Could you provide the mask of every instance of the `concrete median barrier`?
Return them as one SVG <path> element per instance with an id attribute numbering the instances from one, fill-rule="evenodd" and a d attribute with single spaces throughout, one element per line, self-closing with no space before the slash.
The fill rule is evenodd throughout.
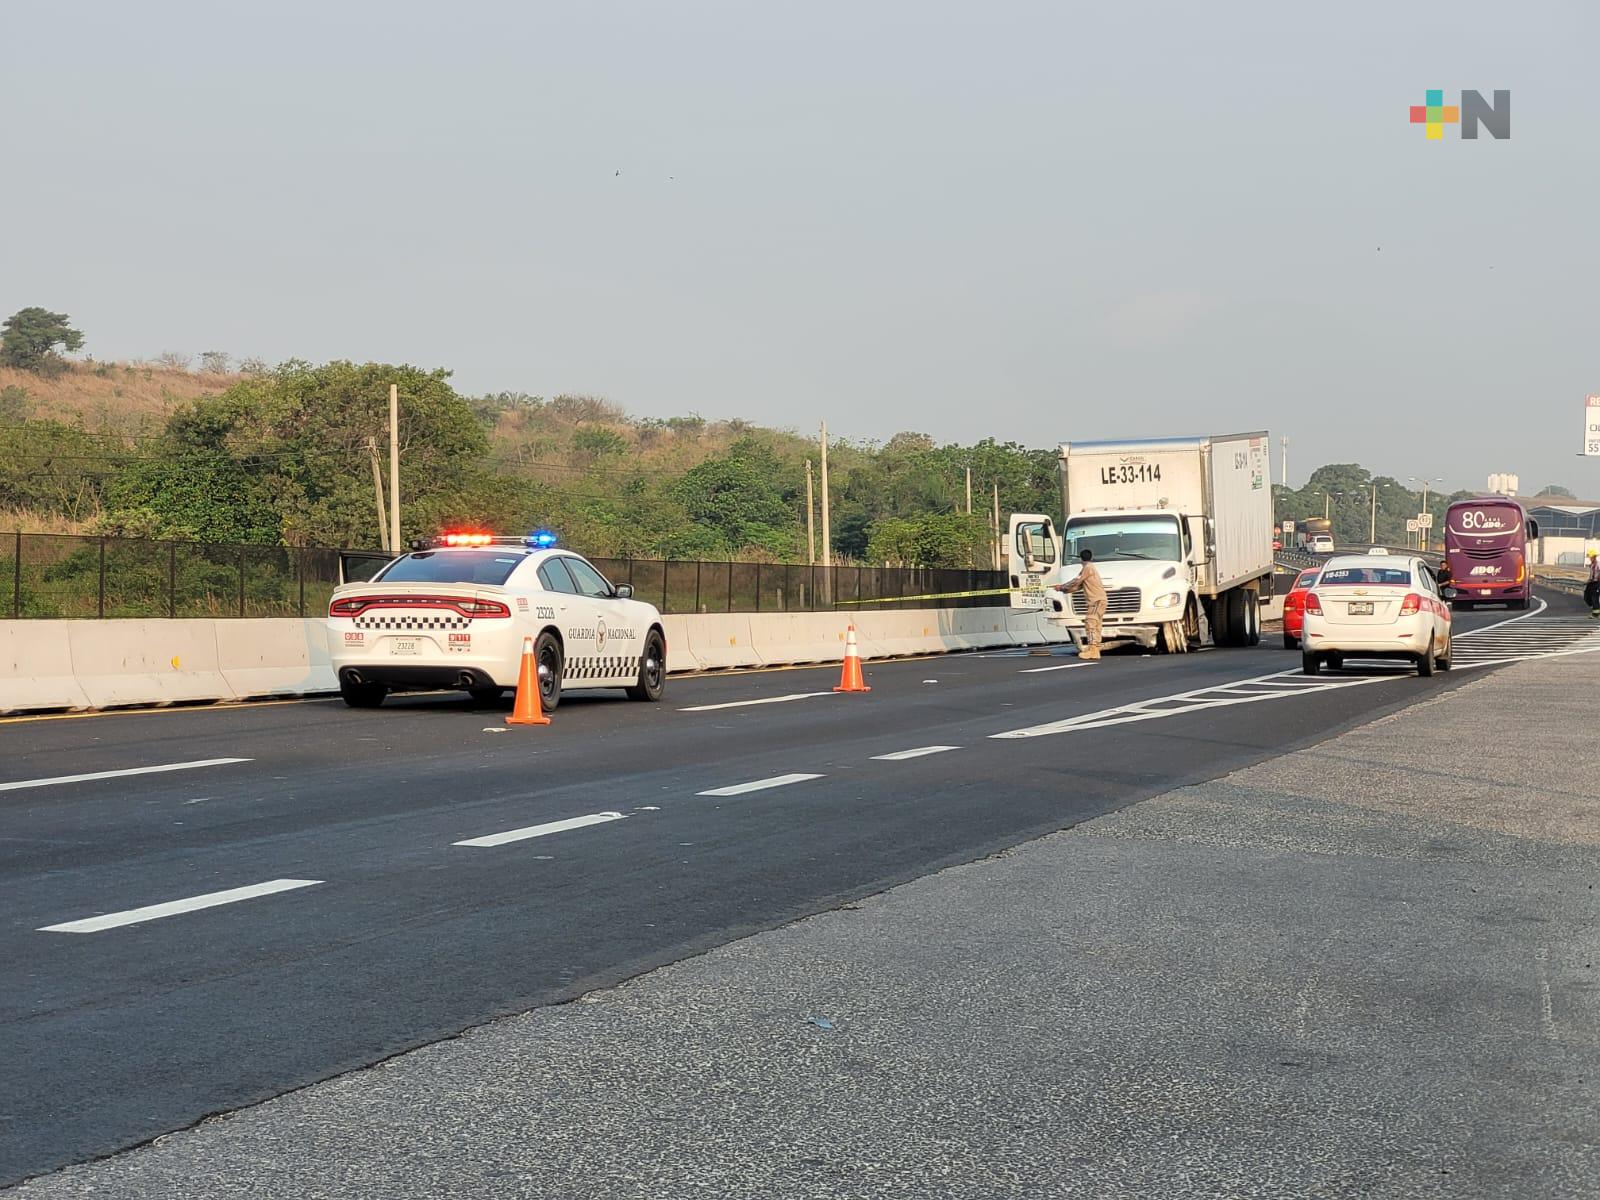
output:
<path id="1" fill-rule="evenodd" d="M 45 709 L 82 709 L 90 707 L 90 702 L 74 672 L 68 630 L 71 622 L 55 620 L 8 621 L 0 621 L 0 712 L 17 712 Z"/>
<path id="2" fill-rule="evenodd" d="M 260 619 L 0 621 L 0 712 L 95 708 L 320 694 L 338 689 L 329 654 L 326 623 L 320 619 L 264 618 Z M 987 609 L 683 615 L 663 617 L 671 672 L 842 662 L 847 628 L 854 622 L 864 660 L 1066 641 L 1066 633 L 1034 614 Z"/>
<path id="3" fill-rule="evenodd" d="M 221 620 L 215 622 L 219 670 L 231 693 L 238 698 L 280 695 L 296 695 L 337 690 L 337 680 L 331 664 L 326 622 L 320 619 L 263 619 Z"/>
<path id="4" fill-rule="evenodd" d="M 236 698 L 223 676 L 218 657 L 217 620 L 99 620 L 66 622 L 75 676 L 93 708 Z"/>

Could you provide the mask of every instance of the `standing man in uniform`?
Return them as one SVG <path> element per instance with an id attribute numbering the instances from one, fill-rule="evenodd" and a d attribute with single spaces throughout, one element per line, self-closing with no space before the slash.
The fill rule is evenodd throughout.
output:
<path id="1" fill-rule="evenodd" d="M 1600 617 L 1600 552 L 1591 547 L 1587 552 L 1587 581 L 1584 591 L 1584 598 L 1591 611 L 1591 616 Z"/>
<path id="2" fill-rule="evenodd" d="M 1065 593 L 1082 592 L 1086 603 L 1085 624 L 1085 642 L 1079 657 L 1086 662 L 1099 662 L 1103 621 L 1107 606 L 1107 594 L 1099 572 L 1092 562 L 1093 550 L 1085 549 L 1080 553 L 1081 567 L 1080 573 L 1068 583 L 1056 585 L 1056 589 Z"/>

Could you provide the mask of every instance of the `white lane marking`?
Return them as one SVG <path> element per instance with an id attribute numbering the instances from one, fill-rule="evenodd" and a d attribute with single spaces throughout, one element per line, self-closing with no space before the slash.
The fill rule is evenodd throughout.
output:
<path id="1" fill-rule="evenodd" d="M 1232 681 L 1083 714 L 1062 720 L 989 735 L 991 739 L 1017 739 L 1089 730 L 1162 718 L 1222 707 L 1281 700 L 1314 689 L 1308 687 L 1292 691 L 1274 690 L 1240 692 L 1231 689 L 1264 682 L 1289 674 L 1285 673 Z M 1404 676 L 1394 675 L 1328 677 L 1314 690 L 1324 691 L 1365 685 Z"/>
<path id="2" fill-rule="evenodd" d="M 261 883 L 74 921 L 43 927 L 38 932 L 92 933 L 273 894 L 321 884 L 320 880 L 278 879 Z"/>
<path id="3" fill-rule="evenodd" d="M 229 757 L 88 773 L 0 783 L 0 791 L 5 791 L 140 775 L 170 772 L 254 761 L 249 758 L 235 758 Z"/>
<path id="4" fill-rule="evenodd" d="M 455 846 L 482 847 L 494 847 L 517 841 L 540 837 L 603 823 L 624 819 L 624 813 L 608 811 L 526 827 L 486 836 L 454 842 Z"/>
<path id="5" fill-rule="evenodd" d="M 920 757 L 960 749 L 954 746 L 937 745 L 917 748 L 875 756 L 871 756 L 874 761 L 902 761 Z"/>
<path id="6" fill-rule="evenodd" d="M 1077 668 L 1087 664 L 1079 662 L 1073 662 L 1053 666 L 1025 669 L 1019 672 L 1025 674 L 1046 672 Z"/>
<path id="7" fill-rule="evenodd" d="M 1535 617 L 1546 611 L 1549 606 L 1542 598 L 1535 597 L 1537 607 L 1513 617 L 1452 635 L 1459 638 L 1466 638 L 1508 625 Z"/>
<path id="8" fill-rule="evenodd" d="M 835 693 L 831 692 L 800 693 L 749 700 L 686 707 L 678 710 L 684 712 L 707 712 L 749 706 L 781 703 L 816 697 L 830 696 Z"/>
<path id="9" fill-rule="evenodd" d="M 733 796 L 787 785 L 822 778 L 821 774 L 803 773 L 792 773 L 725 787 L 698 792 L 697 796 L 716 797 Z"/>

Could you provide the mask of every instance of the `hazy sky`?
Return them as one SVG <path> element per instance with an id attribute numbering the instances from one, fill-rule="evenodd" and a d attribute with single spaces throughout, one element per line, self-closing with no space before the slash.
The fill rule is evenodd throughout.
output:
<path id="1" fill-rule="evenodd" d="M 1491 470 L 1600 496 L 1600 460 L 1578 461 L 1583 395 L 1600 390 L 1596 51 L 1600 26 L 1593 3 L 1305 4 L 835 3 L 145 3 L 9 4 L 0 15 L 2 309 L 38 304 L 70 312 L 102 359 L 220 348 L 238 356 L 377 359 L 450 367 L 461 390 L 601 393 L 637 414 L 728 416 L 879 440 L 905 428 L 965 441 L 990 435 L 1041 446 L 1061 439 L 1266 429 L 1291 436 L 1291 479 L 1326 461 L 1357 460 L 1382 472 L 1480 487 Z M 1406 116 L 1426 88 L 1512 90 L 1512 139 L 1428 142 Z"/>

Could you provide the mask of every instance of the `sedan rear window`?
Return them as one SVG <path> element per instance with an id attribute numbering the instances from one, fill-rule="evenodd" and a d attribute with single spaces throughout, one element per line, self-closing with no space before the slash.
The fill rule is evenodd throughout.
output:
<path id="1" fill-rule="evenodd" d="M 493 585 L 504 584 L 512 572 L 524 559 L 525 555 L 510 553 L 485 553 L 481 551 L 437 550 L 412 553 L 390 564 L 374 581 L 386 583 L 459 583 Z"/>
<path id="2" fill-rule="evenodd" d="M 1318 586 L 1356 585 L 1381 586 L 1408 586 L 1412 583 L 1410 570 L 1405 568 L 1353 567 L 1324 570 L 1321 574 Z"/>

